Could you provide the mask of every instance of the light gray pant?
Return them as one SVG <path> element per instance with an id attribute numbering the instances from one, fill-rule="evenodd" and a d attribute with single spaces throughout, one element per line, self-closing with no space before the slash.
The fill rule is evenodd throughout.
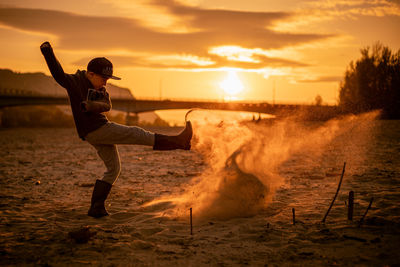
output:
<path id="1" fill-rule="evenodd" d="M 154 133 L 145 130 L 139 127 L 133 126 L 127 126 L 111 122 L 109 122 L 98 129 L 88 134 L 85 138 L 90 144 L 94 146 L 98 154 L 103 161 L 107 169 L 102 180 L 110 184 L 114 184 L 120 173 L 121 167 L 120 158 L 116 144 L 129 144 L 154 146 Z"/>

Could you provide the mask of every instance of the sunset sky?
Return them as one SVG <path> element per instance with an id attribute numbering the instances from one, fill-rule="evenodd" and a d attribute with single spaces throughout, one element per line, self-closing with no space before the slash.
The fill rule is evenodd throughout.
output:
<path id="1" fill-rule="evenodd" d="M 325 103 L 335 104 L 338 95 L 339 83 L 350 61 L 360 57 L 359 48 L 372 46 L 377 40 L 397 51 L 400 47 L 400 0 L 304 0 L 300 1 L 288 0 L 277 1 L 257 0 L 147 0 L 73 0 L 65 1 L 43 0 L 0 0 L 0 68 L 7 68 L 20 72 L 49 72 L 38 47 L 44 41 L 50 41 L 59 60 L 67 73 L 73 73 L 78 69 L 85 69 L 88 61 L 93 57 L 105 56 L 113 62 L 115 75 L 122 77 L 122 81 L 111 81 L 117 85 L 130 88 L 137 98 L 204 99 L 233 99 L 257 101 L 271 101 L 275 97 L 276 102 L 312 103 L 319 94 Z"/>

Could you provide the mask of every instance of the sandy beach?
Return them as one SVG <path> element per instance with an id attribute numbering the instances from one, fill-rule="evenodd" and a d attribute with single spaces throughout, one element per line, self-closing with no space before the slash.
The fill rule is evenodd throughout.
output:
<path id="1" fill-rule="evenodd" d="M 379 121 L 371 114 L 326 122 L 299 123 L 294 120 L 256 123 L 240 123 L 225 116 L 204 112 L 194 112 L 190 116 L 195 132 L 191 151 L 153 151 L 151 147 L 119 145 L 122 167 L 122 172 L 107 201 L 108 217 L 97 219 L 86 216 L 95 179 L 101 178 L 104 168 L 95 151 L 90 145 L 78 138 L 74 129 L 0 129 L 0 266 L 7 266 L 298 266 L 400 266 L 400 222 L 400 121 Z M 337 199 L 324 224 L 321 222 L 337 189 L 344 162 L 346 167 L 343 183 Z M 348 194 L 352 189 L 355 195 L 354 216 L 352 222 L 347 219 Z M 373 203 L 362 225 L 357 227 L 373 196 Z M 180 128 L 153 129 L 171 134 L 179 132 Z M 190 233 L 189 207 L 193 212 L 193 234 Z M 295 225 L 292 216 L 293 207 L 296 215 Z"/>

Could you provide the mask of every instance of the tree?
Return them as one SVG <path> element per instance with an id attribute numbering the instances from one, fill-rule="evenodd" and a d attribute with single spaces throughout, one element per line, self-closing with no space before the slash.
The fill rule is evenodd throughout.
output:
<path id="1" fill-rule="evenodd" d="M 355 62 L 351 62 L 345 73 L 344 79 L 341 83 L 340 88 L 339 104 L 345 112 L 357 113 L 364 112 L 376 109 L 381 109 L 383 118 L 400 119 L 400 50 L 395 53 L 388 48 L 377 42 L 370 51 L 369 47 L 361 49 L 361 58 Z"/>

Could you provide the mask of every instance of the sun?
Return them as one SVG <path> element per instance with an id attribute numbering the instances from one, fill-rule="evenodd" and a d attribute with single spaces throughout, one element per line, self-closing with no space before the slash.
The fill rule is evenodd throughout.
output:
<path id="1" fill-rule="evenodd" d="M 243 91 L 243 87 L 244 88 L 242 83 L 238 77 L 236 71 L 229 71 L 226 77 L 223 81 L 219 83 L 220 88 L 224 90 L 228 97 L 228 99 L 237 99 L 236 95 Z"/>

